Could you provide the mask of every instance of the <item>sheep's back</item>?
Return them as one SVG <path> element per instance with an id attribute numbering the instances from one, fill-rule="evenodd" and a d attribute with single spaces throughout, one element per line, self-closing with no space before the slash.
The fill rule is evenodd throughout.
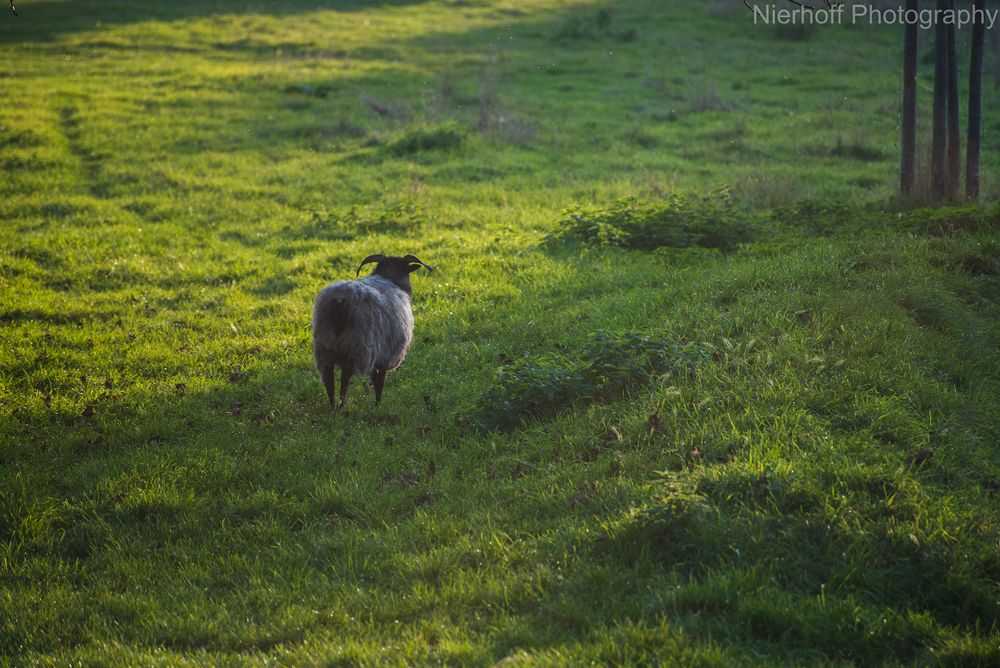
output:
<path id="1" fill-rule="evenodd" d="M 318 362 L 321 357 L 338 364 L 349 364 L 355 374 L 369 374 L 375 369 L 394 369 L 402 363 L 412 339 L 413 321 L 409 295 L 390 281 L 377 275 L 353 281 L 339 281 L 329 285 L 318 295 L 314 308 L 313 326 L 314 352 Z"/>

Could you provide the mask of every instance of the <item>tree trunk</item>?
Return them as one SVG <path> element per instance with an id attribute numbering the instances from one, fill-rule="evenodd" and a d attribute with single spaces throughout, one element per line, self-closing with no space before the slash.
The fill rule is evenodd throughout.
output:
<path id="1" fill-rule="evenodd" d="M 980 149 L 982 106 L 982 77 L 985 25 L 981 19 L 985 10 L 985 0 L 974 0 L 974 11 L 977 15 L 973 27 L 970 64 L 968 118 L 967 158 L 966 165 L 966 197 L 974 201 L 978 200 L 980 183 Z"/>
<path id="2" fill-rule="evenodd" d="M 945 154 L 947 146 L 947 76 L 948 70 L 947 47 L 947 30 L 943 22 L 937 21 L 935 28 L 935 70 L 933 102 L 932 152 L 931 161 L 931 196 L 934 201 L 941 201 L 947 193 Z M 936 7 L 940 13 L 948 8 L 948 0 L 937 0 Z"/>
<path id="3" fill-rule="evenodd" d="M 961 176 L 961 137 L 959 111 L 958 73 L 956 43 L 956 28 L 954 23 L 946 24 L 947 34 L 948 81 L 947 90 L 947 128 L 948 132 L 947 153 L 947 198 L 953 200 L 957 199 L 960 190 Z M 949 9 L 954 9 L 954 0 L 948 0 Z"/>
<path id="4" fill-rule="evenodd" d="M 914 189 L 916 180 L 916 111 L 918 24 L 915 22 L 905 24 L 904 31 L 903 79 L 902 119 L 900 190 L 902 195 L 911 195 Z M 906 12 L 915 12 L 919 10 L 919 0 L 906 0 Z"/>

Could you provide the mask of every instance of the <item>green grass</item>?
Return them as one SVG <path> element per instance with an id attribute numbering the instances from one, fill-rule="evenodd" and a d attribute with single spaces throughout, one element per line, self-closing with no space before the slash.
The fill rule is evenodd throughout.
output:
<path id="1" fill-rule="evenodd" d="M 95 2 L 24 1 L 0 27 L 0 435 L 0 662 L 13 665 L 516 664 L 996 664 L 1000 659 L 1000 240 L 996 208 L 910 211 L 891 199 L 895 188 L 899 33 L 893 29 L 837 28 L 791 37 L 750 23 L 740 3 L 396 2 L 383 3 Z M 327 282 L 350 277 L 362 257 L 377 252 L 418 255 L 438 271 L 413 275 L 417 339 L 403 367 L 389 376 L 382 406 L 356 381 L 345 414 L 331 415 L 310 357 L 310 301 Z M 988 82 L 984 174 L 993 178 L 1000 166 L 997 86 Z"/>

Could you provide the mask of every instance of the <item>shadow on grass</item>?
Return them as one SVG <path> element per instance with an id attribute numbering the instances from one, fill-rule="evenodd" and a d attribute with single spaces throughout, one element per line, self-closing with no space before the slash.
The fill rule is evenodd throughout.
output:
<path id="1" fill-rule="evenodd" d="M 331 415 L 303 344 L 291 356 L 271 346 L 255 351 L 257 371 L 234 372 L 208 389 L 166 388 L 128 408 L 109 398 L 93 402 L 90 414 L 46 410 L 38 400 L 14 414 L 17 426 L 3 452 L 2 468 L 21 475 L 1 493 L 7 554 L 21 588 L 31 588 L 35 573 L 63 569 L 97 605 L 75 605 L 61 624 L 37 627 L 30 617 L 9 636 L 21 653 L 84 640 L 113 603 L 134 611 L 114 637 L 133 646 L 235 652 L 303 643 L 326 627 L 326 618 L 300 608 L 365 616 L 377 630 L 451 614 L 450 604 L 503 613 L 504 621 L 487 641 L 493 661 L 521 648 L 563 651 L 575 636 L 585 641 L 620 625 L 654 625 L 665 616 L 694 638 L 726 638 L 772 656 L 807 656 L 867 662 L 919 658 L 940 624 L 972 633 L 998 622 L 991 591 L 979 578 L 1000 572 L 996 559 L 958 564 L 944 538 L 921 549 L 907 536 L 870 535 L 831 524 L 823 494 L 785 478 L 733 472 L 676 499 L 670 490 L 656 490 L 647 498 L 624 497 L 604 504 L 584 498 L 569 507 L 542 466 L 490 478 L 499 456 L 545 457 L 545 434 L 533 445 L 514 435 L 496 450 L 465 440 L 455 426 L 454 410 L 420 400 L 433 347 L 412 353 L 404 369 L 390 376 L 385 405 L 369 410 L 370 391 L 355 383 L 347 415 Z M 581 295 L 602 284 L 584 266 L 544 287 L 557 293 Z M 481 321 L 499 319 L 518 331 L 536 314 L 482 307 Z M 528 554 L 508 564 L 495 546 L 497 526 Z M 489 583 L 495 568 L 524 579 L 499 599 Z M 249 621 L 228 626 L 193 625 L 190 618 L 211 619 L 236 610 Z M 881 499 L 888 488 L 877 480 L 861 482 L 861 492 Z M 488 584 L 451 591 L 448 584 L 481 576 Z M 409 591 L 442 592 L 409 602 L 397 596 Z M 425 323 L 425 332 L 443 337 L 443 323 Z M 493 529 L 479 531 L 483 514 L 493 513 Z M 607 522 L 618 523 L 618 530 L 599 535 Z M 547 574 L 535 583 L 534 568 Z"/>

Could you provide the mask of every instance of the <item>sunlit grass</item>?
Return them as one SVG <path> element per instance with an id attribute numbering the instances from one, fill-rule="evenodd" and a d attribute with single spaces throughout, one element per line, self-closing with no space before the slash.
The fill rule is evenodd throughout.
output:
<path id="1" fill-rule="evenodd" d="M 0 165 L 0 655 L 14 664 L 489 664 L 505 658 L 548 665 L 682 663 L 995 663 L 998 645 L 997 448 L 1000 256 L 995 215 L 952 229 L 909 215 L 880 214 L 894 192 L 898 34 L 837 28 L 794 43 L 748 25 L 742 12 L 719 3 L 397 2 L 369 8 L 360 3 L 91 3 L 19 2 L 21 17 L 0 22 Z M 373 252 L 416 253 L 438 271 L 413 275 L 416 340 L 405 364 L 388 379 L 382 408 L 358 382 L 343 416 L 330 414 L 310 358 L 310 302 L 326 282 L 351 277 L 360 259 Z M 547 243 L 570 206 L 601 209 L 630 194 L 654 205 L 672 192 L 704 194 L 725 187 L 767 230 L 736 250 L 630 250 L 581 241 Z M 477 429 L 478 398 L 498 388 L 497 370 L 519 360 L 543 371 L 572 366 L 599 331 L 676 342 L 692 359 L 636 375 L 626 360 L 550 409 L 500 432 Z M 770 211 L 804 199 L 827 203 L 797 217 Z M 594 381 L 630 379 L 603 394 Z"/>

